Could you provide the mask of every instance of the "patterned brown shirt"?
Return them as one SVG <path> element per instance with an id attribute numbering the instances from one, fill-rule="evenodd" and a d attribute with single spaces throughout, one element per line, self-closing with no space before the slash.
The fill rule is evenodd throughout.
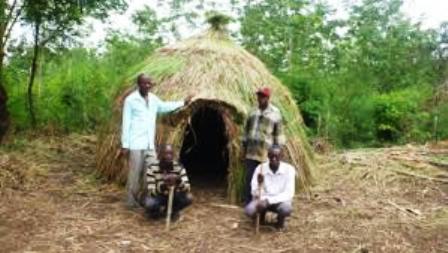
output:
<path id="1" fill-rule="evenodd" d="M 274 144 L 280 145 L 284 145 L 285 140 L 282 129 L 282 118 L 279 110 L 270 103 L 267 108 L 263 111 L 258 108 L 252 111 L 246 122 L 242 143 L 245 150 L 246 157 L 244 158 L 263 162 L 267 160 L 267 152 L 270 146 Z"/>

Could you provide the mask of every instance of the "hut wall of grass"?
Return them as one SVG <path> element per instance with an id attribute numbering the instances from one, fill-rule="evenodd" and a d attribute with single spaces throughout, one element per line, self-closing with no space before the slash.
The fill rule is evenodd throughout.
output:
<path id="1" fill-rule="evenodd" d="M 109 179 L 122 183 L 126 181 L 127 169 L 126 162 L 120 155 L 120 139 L 121 111 L 124 99 L 135 87 L 135 79 L 138 74 L 144 72 L 156 80 L 158 84 L 153 91 L 163 100 L 182 100 L 187 94 L 195 94 L 195 99 L 188 107 L 172 114 L 160 117 L 158 121 L 157 144 L 165 142 L 174 144 L 182 162 L 189 168 L 189 173 L 203 174 L 205 169 L 210 169 L 226 178 L 227 196 L 231 202 L 237 202 L 241 194 L 244 177 L 244 170 L 240 153 L 241 134 L 247 115 L 256 105 L 255 91 L 262 86 L 268 86 L 273 90 L 272 103 L 280 109 L 284 122 L 284 129 L 287 140 L 285 151 L 286 159 L 298 169 L 298 187 L 307 190 L 312 180 L 311 172 L 314 167 L 312 151 L 305 135 L 303 121 L 299 110 L 287 88 L 267 70 L 263 63 L 247 51 L 233 43 L 227 33 L 219 29 L 211 29 L 201 35 L 161 48 L 139 65 L 124 84 L 115 101 L 113 118 L 102 127 L 99 133 L 97 152 L 97 167 L 100 173 Z"/>

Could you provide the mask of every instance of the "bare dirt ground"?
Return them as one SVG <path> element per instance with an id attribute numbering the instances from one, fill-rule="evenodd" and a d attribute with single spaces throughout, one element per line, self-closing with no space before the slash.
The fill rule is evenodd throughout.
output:
<path id="1" fill-rule="evenodd" d="M 141 210 L 137 212 L 127 210 L 122 203 L 123 189 L 113 184 L 102 182 L 94 173 L 94 156 L 95 138 L 87 136 L 71 136 L 64 138 L 41 138 L 28 143 L 20 142 L 0 149 L 0 252 L 364 252 L 448 252 L 448 144 L 436 147 L 422 146 L 408 146 L 383 149 L 365 149 L 334 153 L 319 157 L 320 172 L 310 194 L 296 194 L 294 215 L 289 221 L 288 232 L 277 232 L 268 227 L 262 227 L 260 237 L 255 237 L 251 222 L 243 216 L 240 208 L 227 205 L 221 189 L 210 190 L 196 189 L 194 193 L 196 197 L 194 205 L 184 212 L 183 219 L 174 225 L 170 232 L 164 232 L 164 221 L 148 221 L 143 218 Z"/>

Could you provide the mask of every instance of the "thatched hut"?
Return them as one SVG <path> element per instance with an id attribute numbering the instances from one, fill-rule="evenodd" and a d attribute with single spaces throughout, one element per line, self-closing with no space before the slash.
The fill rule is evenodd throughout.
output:
<path id="1" fill-rule="evenodd" d="M 231 202 L 236 202 L 241 192 L 244 172 L 240 157 L 240 143 L 241 131 L 248 113 L 256 104 L 255 91 L 262 86 L 270 86 L 273 91 L 272 103 L 281 110 L 285 124 L 284 129 L 287 139 L 285 157 L 299 169 L 298 186 L 307 189 L 311 180 L 311 172 L 313 168 L 312 154 L 304 132 L 302 119 L 299 110 L 287 88 L 283 86 L 279 80 L 271 74 L 260 60 L 233 42 L 230 37 L 220 25 L 212 22 L 211 28 L 202 34 L 159 49 L 142 63 L 124 85 L 124 89 L 117 98 L 114 110 L 114 116 L 102 130 L 99 136 L 97 155 L 98 170 L 109 179 L 124 182 L 127 174 L 125 163 L 119 155 L 120 141 L 121 110 L 125 96 L 135 89 L 135 77 L 142 72 L 148 74 L 156 80 L 158 84 L 152 91 L 164 100 L 181 100 L 188 94 L 196 94 L 195 99 L 187 108 L 158 120 L 157 143 L 166 142 L 173 143 L 179 152 L 179 157 L 193 181 L 207 181 L 210 185 L 221 182 L 226 184 L 228 197 Z"/>

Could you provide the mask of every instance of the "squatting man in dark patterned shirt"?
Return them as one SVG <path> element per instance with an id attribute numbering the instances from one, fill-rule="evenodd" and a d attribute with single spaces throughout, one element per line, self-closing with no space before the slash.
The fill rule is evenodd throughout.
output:
<path id="1" fill-rule="evenodd" d="M 190 183 L 185 168 L 173 159 L 174 155 L 173 147 L 168 144 L 160 145 L 159 152 L 159 162 L 154 163 L 149 165 L 146 170 L 146 175 L 148 194 L 145 200 L 144 206 L 147 217 L 156 219 L 162 217 L 167 210 L 169 189 L 171 186 L 175 186 L 173 201 L 172 220 L 175 221 L 179 218 L 179 212 L 192 203 L 192 196 L 190 193 Z"/>

